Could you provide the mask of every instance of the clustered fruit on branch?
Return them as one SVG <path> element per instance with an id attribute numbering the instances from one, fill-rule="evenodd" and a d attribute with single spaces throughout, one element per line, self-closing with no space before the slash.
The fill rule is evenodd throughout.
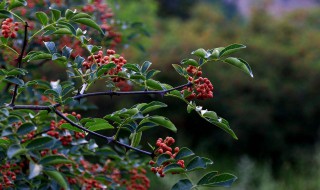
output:
<path id="1" fill-rule="evenodd" d="M 162 165 L 155 167 L 154 166 L 156 164 L 155 160 L 160 156 L 160 155 L 165 154 L 169 155 L 171 159 L 174 159 L 180 150 L 180 148 L 179 147 L 175 147 L 174 149 L 171 147 L 175 142 L 174 138 L 170 137 L 166 137 L 165 141 L 161 138 L 158 139 L 156 143 L 156 147 L 159 147 L 154 151 L 155 155 L 155 156 L 153 160 L 150 160 L 149 165 L 153 166 L 152 168 L 151 169 L 152 172 L 156 174 L 159 174 L 160 177 L 164 177 L 165 176 L 164 171 L 163 171 L 166 166 L 175 162 L 174 160 L 167 161 L 162 164 Z M 176 162 L 181 168 L 185 168 L 184 161 L 185 160 L 177 160 Z M 175 174 L 177 173 L 173 173 L 171 174 Z"/>
<path id="2" fill-rule="evenodd" d="M 62 128 L 61 127 L 62 124 L 67 123 L 66 121 L 62 119 L 57 124 L 53 119 L 50 123 L 50 130 L 46 134 L 60 140 L 63 146 L 67 146 L 70 145 L 73 139 L 81 139 L 85 138 L 85 133 L 81 132 L 75 132 L 69 133 L 71 132 L 66 133 L 67 130 Z M 81 115 L 76 113 L 77 112 L 72 112 L 72 114 L 70 114 L 80 120 L 81 119 Z M 63 115 L 67 116 L 70 115 L 66 113 Z"/>
<path id="3" fill-rule="evenodd" d="M 16 38 L 17 36 L 17 32 L 19 29 L 19 23 L 17 22 L 13 22 L 13 19 L 12 18 L 9 18 L 5 19 L 2 23 L 1 30 L 2 28 L 2 34 L 4 37 L 5 38 Z"/>
<path id="4" fill-rule="evenodd" d="M 121 56 L 117 57 L 115 56 L 116 52 L 114 50 L 108 49 L 107 51 L 107 55 L 103 56 L 103 51 L 99 51 L 98 54 L 88 56 L 87 60 L 82 63 L 84 64 L 82 64 L 85 69 L 90 69 L 90 68 L 93 64 L 97 64 L 99 66 L 106 65 L 112 62 L 112 63 L 116 64 L 116 68 L 114 68 L 108 71 L 106 74 L 111 75 L 117 75 L 121 70 L 122 72 L 122 66 L 127 63 L 127 60 L 123 57 Z M 121 79 L 118 77 L 114 77 L 113 80 L 115 82 L 119 82 Z"/>
<path id="5" fill-rule="evenodd" d="M 186 71 L 194 76 L 194 77 L 189 76 L 188 80 L 194 83 L 194 85 L 190 87 L 186 87 L 180 92 L 184 93 L 185 90 L 189 92 L 191 94 L 185 99 L 191 100 L 195 99 L 199 99 L 201 100 L 213 98 L 213 90 L 214 88 L 211 82 L 208 78 L 203 78 L 201 77 L 202 73 L 201 69 L 191 65 L 189 65 L 186 70 Z M 195 78 L 198 77 L 200 78 Z"/>

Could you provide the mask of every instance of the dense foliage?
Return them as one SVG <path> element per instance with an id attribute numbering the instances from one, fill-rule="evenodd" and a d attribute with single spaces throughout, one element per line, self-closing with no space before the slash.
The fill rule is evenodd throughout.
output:
<path id="1" fill-rule="evenodd" d="M 158 69 L 168 69 L 171 64 L 177 61 L 176 55 L 186 55 L 185 51 L 192 50 L 193 45 L 208 48 L 213 45 L 237 42 L 245 42 L 250 52 L 244 56 L 255 70 L 256 76 L 254 82 L 222 64 L 210 64 L 207 68 L 213 71 L 206 74 L 211 81 L 215 88 L 215 98 L 204 102 L 206 108 L 214 109 L 222 115 L 228 116 L 230 122 L 236 126 L 234 129 L 241 141 L 232 141 L 209 127 L 204 127 L 201 132 L 195 131 L 193 136 L 185 135 L 185 142 L 205 152 L 209 150 L 229 158 L 234 158 L 240 155 L 248 155 L 260 161 L 268 161 L 276 172 L 282 167 L 299 167 L 302 158 L 311 159 L 306 155 L 311 155 L 319 140 L 319 122 L 318 118 L 320 107 L 318 98 L 319 74 L 319 56 L 315 41 L 320 40 L 318 23 L 319 11 L 316 7 L 314 10 L 302 10 L 293 12 L 282 18 L 273 18 L 262 10 L 256 10 L 250 20 L 243 20 L 239 17 L 229 21 L 218 8 L 205 4 L 200 4 L 195 7 L 189 20 L 182 21 L 177 19 L 163 20 L 159 18 L 154 21 L 158 31 L 152 39 L 148 52 Z M 175 117 L 175 122 L 184 127 L 179 130 L 186 134 L 197 125 L 206 125 L 206 123 L 195 118 L 185 119 L 186 115 L 180 107 L 174 101 L 166 100 L 175 109 L 171 109 L 169 114 L 181 113 Z M 175 80 L 178 84 L 173 72 L 168 72 L 168 75 L 161 76 L 161 80 Z M 185 29 L 183 34 L 177 33 L 181 28 Z M 133 57 L 129 52 L 125 52 L 128 56 Z"/>
<path id="2" fill-rule="evenodd" d="M 13 0 L 0 3 L 0 16 L 3 20 L 1 25 L 2 33 L 0 39 L 3 50 L 1 54 L 1 67 L 0 74 L 3 106 L 0 111 L 0 129 L 1 133 L 0 146 L 1 169 L 0 176 L 0 189 L 107 189 L 148 189 L 150 184 L 146 168 L 161 177 L 171 174 L 180 174 L 182 178 L 171 189 L 190 189 L 204 187 L 230 186 L 237 178 L 232 174 L 213 171 L 202 175 L 196 183 L 187 176 L 189 172 L 205 169 L 213 163 L 209 158 L 197 156 L 187 147 L 174 147 L 175 139 L 171 137 L 159 138 L 155 143 L 149 141 L 149 148 L 141 146 L 141 139 L 146 130 L 155 130 L 160 126 L 174 132 L 178 130 L 167 117 L 151 114 L 156 110 L 168 106 L 162 102 L 156 101 L 136 104 L 129 108 L 124 108 L 105 115 L 101 118 L 84 117 L 74 110 L 91 109 L 85 99 L 95 96 L 121 96 L 125 98 L 134 95 L 153 95 L 166 96 L 178 99 L 186 104 L 187 112 L 194 112 L 206 121 L 222 129 L 236 139 L 237 137 L 226 120 L 220 117 L 213 111 L 209 111 L 198 105 L 201 100 L 213 98 L 213 86 L 209 79 L 203 76 L 206 71 L 206 66 L 218 61 L 233 65 L 253 77 L 250 67 L 244 59 L 228 56 L 246 46 L 237 44 L 206 50 L 202 48 L 192 51 L 193 58 L 183 59 L 180 64 L 172 64 L 175 70 L 186 83 L 175 87 L 155 80 L 154 76 L 161 71 L 150 68 L 152 63 L 148 61 L 138 64 L 129 63 L 123 55 L 119 54 L 114 48 L 123 42 L 130 43 L 131 36 L 122 35 L 118 30 L 125 28 L 136 33 L 146 33 L 141 24 L 122 22 L 115 19 L 112 10 L 104 1 L 97 0 L 79 7 L 80 1 L 67 2 L 55 1 L 33 1 Z M 39 66 L 53 65 L 66 72 L 56 73 L 57 80 L 51 80 L 39 72 Z M 89 92 L 98 80 L 106 84 L 103 92 Z M 103 139 L 103 145 L 98 145 L 93 137 Z M 51 6 L 47 10 L 42 8 Z M 74 5 L 78 10 L 73 9 Z"/>

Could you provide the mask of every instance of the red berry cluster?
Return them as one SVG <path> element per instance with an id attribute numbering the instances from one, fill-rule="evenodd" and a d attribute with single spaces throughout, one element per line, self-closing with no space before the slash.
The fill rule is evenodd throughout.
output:
<path id="1" fill-rule="evenodd" d="M 103 56 L 103 51 L 99 51 L 97 55 L 89 56 L 86 61 L 83 62 L 83 66 L 85 69 L 89 69 L 94 63 L 98 64 L 98 66 L 100 66 L 108 64 L 112 62 L 116 64 L 117 65 L 116 68 L 109 70 L 107 74 L 111 75 L 115 75 L 119 73 L 118 72 L 122 71 L 122 66 L 127 62 L 125 58 L 121 56 L 118 57 L 115 53 L 117 53 L 113 50 L 109 49 L 107 51 L 107 55 Z M 116 77 L 115 79 L 114 77 L 114 82 L 119 82 L 120 80 L 120 78 Z"/>
<path id="2" fill-rule="evenodd" d="M 17 33 L 16 33 L 19 29 L 19 23 L 17 22 L 13 23 L 13 19 L 11 18 L 7 18 L 6 20 L 2 22 L 2 27 L 1 25 L 2 31 L 2 35 L 6 38 L 15 38 L 17 37 Z"/>
<path id="3" fill-rule="evenodd" d="M 114 15 L 111 8 L 106 4 L 105 4 L 103 0 L 95 0 L 93 4 L 91 4 L 85 5 L 82 9 L 84 12 L 91 13 L 97 12 L 100 17 L 100 21 L 102 22 L 101 27 L 103 29 L 107 31 L 106 34 L 108 35 L 108 39 L 110 39 L 111 40 L 110 47 L 113 48 L 122 41 L 122 37 L 120 33 L 116 32 L 114 28 L 110 25 L 110 21 L 108 24 L 108 19 L 111 19 Z"/>
<path id="4" fill-rule="evenodd" d="M 101 14 L 99 14 L 101 22 L 102 21 L 104 21 L 109 18 L 112 18 L 114 15 L 111 8 L 109 8 L 107 4 L 105 4 L 103 0 L 94 0 L 93 4 L 89 4 L 85 5 L 82 9 L 82 11 L 90 13 L 94 13 L 92 12 L 97 11 Z"/>
<path id="5" fill-rule="evenodd" d="M 30 132 L 27 134 L 26 134 L 23 136 L 22 137 L 21 143 L 23 143 L 29 140 L 33 139 L 36 131 L 32 131 Z M 22 124 L 22 122 L 20 121 L 18 122 L 14 122 L 12 125 L 13 128 L 17 130 L 18 130 L 18 129 Z"/>
<path id="6" fill-rule="evenodd" d="M 48 152 L 50 152 L 54 155 L 58 153 L 58 150 L 56 149 L 49 151 L 51 150 L 47 149 L 45 149 L 41 151 L 40 154 L 42 157 L 46 156 L 46 155 L 50 153 Z"/>
<path id="7" fill-rule="evenodd" d="M 124 80 L 120 80 L 117 84 L 116 82 L 116 86 L 121 90 L 119 91 L 128 91 L 132 90 L 132 85 L 129 84 L 128 81 Z"/>
<path id="8" fill-rule="evenodd" d="M 214 88 L 212 84 L 208 78 L 204 78 L 200 77 L 199 78 L 195 80 L 191 77 L 189 77 L 189 81 L 192 82 L 193 80 L 194 84 L 192 87 L 183 87 L 185 88 L 181 91 L 183 94 L 184 90 L 186 90 L 192 93 L 186 98 L 189 100 L 195 99 L 196 98 L 202 100 L 206 99 L 213 98 L 213 90 Z"/>
<path id="9" fill-rule="evenodd" d="M 142 169 L 139 169 L 135 168 L 129 171 L 130 175 L 130 180 L 127 181 L 126 186 L 127 190 L 146 190 L 150 188 L 150 181 L 146 176 L 146 170 Z"/>
<path id="10" fill-rule="evenodd" d="M 200 77 L 202 74 L 201 68 L 198 68 L 194 66 L 190 65 L 186 68 L 186 70 L 187 72 L 198 77 Z"/>
<path id="11" fill-rule="evenodd" d="M 11 164 L 8 162 L 0 166 L 0 171 L 2 178 L 2 180 L 0 177 L 0 190 L 9 188 L 9 187 L 13 185 L 13 184 L 16 179 L 16 175 L 20 173 L 21 173 L 21 171 L 19 167 L 16 163 Z"/>
<path id="12" fill-rule="evenodd" d="M 65 128 L 60 130 L 59 127 L 63 124 L 67 122 L 64 120 L 60 120 L 57 124 L 53 119 L 50 124 L 50 129 L 47 133 L 47 135 L 54 137 L 60 140 L 63 146 L 67 146 L 70 145 L 74 137 L 76 139 L 85 138 L 85 133 L 79 132 L 74 132 L 74 134 L 73 136 L 69 133 L 65 133 L 63 136 L 59 134 L 61 133 L 59 132 L 66 132 Z M 78 119 L 80 120 L 81 119 L 81 115 L 76 113 L 77 112 L 72 112 L 71 116 L 72 115 Z M 63 114 L 66 116 L 69 114 Z"/>
<path id="13" fill-rule="evenodd" d="M 80 180 L 74 179 L 67 180 L 72 183 L 69 184 L 72 184 L 81 183 L 82 187 L 84 187 L 85 190 L 96 189 L 94 188 L 101 189 L 105 189 L 103 185 L 101 183 L 94 179 L 94 175 L 98 173 L 100 171 L 102 171 L 102 169 L 100 165 L 98 164 L 91 164 L 91 163 L 87 161 L 82 159 L 80 162 L 81 166 L 85 169 L 85 172 L 83 172 L 83 175 L 86 174 L 86 176 L 82 176 L 78 179 Z M 93 176 L 88 177 L 88 174 L 90 174 Z M 78 165 L 77 167 L 79 167 Z"/>
<path id="14" fill-rule="evenodd" d="M 165 141 L 161 138 L 158 139 L 156 143 L 157 148 L 158 147 L 155 151 L 156 157 L 157 157 L 162 154 L 166 154 L 170 156 L 173 160 L 175 158 L 177 154 L 180 150 L 179 147 L 175 147 L 173 150 L 170 146 L 172 146 L 175 142 L 175 140 L 171 137 L 166 137 Z M 161 176 L 159 177 L 163 177 L 166 175 L 163 173 L 163 169 L 168 165 L 172 163 L 172 161 L 168 161 L 157 167 L 152 167 L 151 170 L 152 172 L 156 174 L 158 173 Z M 185 160 L 179 160 L 176 162 L 179 166 L 180 164 L 180 167 L 185 168 L 184 161 Z M 148 163 L 152 166 L 154 166 L 157 163 L 153 160 L 152 160 Z M 174 173 L 173 173 L 171 174 L 176 174 Z"/>
<path id="15" fill-rule="evenodd" d="M 102 187 L 104 186 L 96 180 L 94 179 L 88 179 L 86 178 L 84 179 L 83 180 L 84 185 L 85 189 L 84 187 L 85 190 L 98 189 L 107 189 Z"/>

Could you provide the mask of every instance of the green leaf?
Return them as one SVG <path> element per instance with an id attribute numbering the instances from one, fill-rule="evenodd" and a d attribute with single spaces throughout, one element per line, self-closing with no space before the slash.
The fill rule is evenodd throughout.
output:
<path id="1" fill-rule="evenodd" d="M 98 68 L 96 74 L 97 72 L 97 77 L 99 77 L 103 75 L 103 74 L 116 67 L 116 64 L 112 63 L 108 63 L 108 64 L 102 66 Z"/>
<path id="2" fill-rule="evenodd" d="M 12 18 L 12 14 L 8 11 L 6 10 L 0 10 L 0 16 L 1 20 L 3 18 Z"/>
<path id="3" fill-rule="evenodd" d="M 132 133 L 132 138 L 131 143 L 132 141 L 131 146 L 136 147 L 140 144 L 141 139 L 142 135 L 142 132 L 135 132 L 137 133 Z"/>
<path id="4" fill-rule="evenodd" d="M 225 48 L 214 48 L 216 49 L 209 50 L 209 51 L 211 55 L 210 54 L 209 59 L 215 59 L 219 58 L 221 50 Z"/>
<path id="5" fill-rule="evenodd" d="M 146 61 L 142 64 L 141 68 L 141 72 L 144 73 L 146 73 L 147 69 L 148 70 L 152 63 L 148 61 Z"/>
<path id="6" fill-rule="evenodd" d="M 61 11 L 60 11 L 56 9 L 51 9 L 51 13 L 52 19 L 54 22 L 59 20 L 61 17 Z"/>
<path id="7" fill-rule="evenodd" d="M 193 186 L 192 182 L 188 179 L 181 179 L 183 180 L 179 180 L 171 189 L 172 190 L 191 190 Z"/>
<path id="8" fill-rule="evenodd" d="M 27 1 L 21 0 L 10 0 L 9 7 L 8 6 L 9 10 L 13 10 L 12 9 L 20 7 L 25 6 L 27 5 Z"/>
<path id="9" fill-rule="evenodd" d="M 176 64 L 172 64 L 172 65 L 177 72 L 182 76 L 186 76 L 187 74 L 185 70 L 184 71 L 184 67 L 183 69 L 180 65 Z"/>
<path id="10" fill-rule="evenodd" d="M 41 52 L 37 52 L 39 53 L 33 54 L 33 55 L 29 57 L 28 62 L 36 60 L 42 60 L 46 59 L 50 60 L 52 59 L 52 55 L 48 53 Z"/>
<path id="11" fill-rule="evenodd" d="M 65 164 L 73 164 L 74 162 L 61 155 L 48 155 L 50 156 L 46 156 L 42 158 L 39 162 L 39 164 L 44 165 L 48 165 Z"/>
<path id="12" fill-rule="evenodd" d="M 28 73 L 27 70 L 19 68 L 14 68 L 16 69 L 13 69 L 7 72 L 6 75 L 14 75 L 12 76 L 19 75 L 24 75 Z"/>
<path id="13" fill-rule="evenodd" d="M 98 155 L 114 159 L 117 161 L 121 160 L 121 159 L 117 153 L 109 147 L 102 147 L 104 148 L 100 148 L 96 150 L 96 155 Z"/>
<path id="14" fill-rule="evenodd" d="M 73 20 L 83 18 L 89 18 L 89 19 L 93 17 L 89 16 L 91 15 L 81 12 L 78 13 L 73 15 L 71 19 Z"/>
<path id="15" fill-rule="evenodd" d="M 193 59 L 185 59 L 181 61 L 181 64 L 186 65 L 197 66 L 195 67 L 199 66 L 197 61 Z"/>
<path id="16" fill-rule="evenodd" d="M 130 76 L 130 79 L 133 79 L 140 80 L 138 79 L 142 80 L 146 80 L 146 77 L 142 75 L 138 74 L 134 74 Z"/>
<path id="17" fill-rule="evenodd" d="M 211 172 L 210 172 L 206 174 L 201 178 L 197 184 L 197 185 L 201 185 L 209 183 L 210 179 L 219 173 L 217 171 L 213 171 Z"/>
<path id="18" fill-rule="evenodd" d="M 191 113 L 192 110 L 194 110 L 193 105 L 192 107 L 189 103 L 187 107 L 187 112 L 190 113 Z"/>
<path id="19" fill-rule="evenodd" d="M 55 141 L 52 137 L 51 137 L 45 136 L 47 137 L 42 137 L 36 138 L 32 140 L 27 144 L 26 148 L 30 150 L 35 150 L 48 149 L 52 147 L 54 145 Z"/>
<path id="20" fill-rule="evenodd" d="M 211 111 L 207 111 L 202 115 L 205 117 L 211 119 L 217 120 L 218 122 L 219 119 L 216 113 L 217 112 Z"/>
<path id="21" fill-rule="evenodd" d="M 185 147 L 181 148 L 180 150 L 175 157 L 176 160 L 178 160 L 186 158 L 194 155 L 194 153 L 189 149 Z"/>
<path id="22" fill-rule="evenodd" d="M 253 74 L 250 66 L 245 60 L 239 58 L 229 57 L 224 60 L 224 62 L 228 63 L 236 67 L 237 67 L 243 71 L 248 74 L 253 78 Z"/>
<path id="23" fill-rule="evenodd" d="M 51 89 L 49 89 L 45 91 L 44 94 L 45 95 L 52 95 L 57 98 L 59 98 L 60 95 L 58 95 L 60 94 L 55 91 Z"/>
<path id="24" fill-rule="evenodd" d="M 187 171 L 191 171 L 199 169 L 206 169 L 208 165 L 213 164 L 213 163 L 210 159 L 202 157 L 197 156 L 195 157 L 190 161 L 186 167 Z"/>
<path id="25" fill-rule="evenodd" d="M 44 42 L 44 43 L 46 47 L 50 53 L 51 54 L 57 53 L 57 50 L 54 42 Z"/>
<path id="26" fill-rule="evenodd" d="M 77 55 L 74 61 L 77 65 L 77 68 L 81 68 L 82 67 L 82 63 L 83 63 L 85 59 L 82 57 L 78 55 L 78 57 Z"/>
<path id="27" fill-rule="evenodd" d="M 68 184 L 66 180 L 60 172 L 52 170 L 53 171 L 44 171 L 45 174 L 55 180 L 63 189 L 67 190 L 69 189 Z"/>
<path id="28" fill-rule="evenodd" d="M 123 65 L 123 68 L 125 68 L 132 71 L 140 73 L 139 65 L 135 64 L 131 64 L 127 63 L 128 64 Z"/>
<path id="29" fill-rule="evenodd" d="M 64 87 L 63 88 L 61 94 L 62 97 L 66 96 L 67 94 L 73 91 L 75 87 L 72 85 Z"/>
<path id="30" fill-rule="evenodd" d="M 144 114 L 161 108 L 167 107 L 167 105 L 161 102 L 157 101 L 153 101 L 147 104 L 141 104 L 137 105 L 137 107 L 142 114 Z"/>
<path id="31" fill-rule="evenodd" d="M 159 155 L 156 161 L 157 165 L 159 166 L 166 162 L 171 160 L 171 159 L 170 155 L 166 154 L 163 154 Z"/>
<path id="32" fill-rule="evenodd" d="M 68 29 L 66 28 L 61 28 L 59 29 L 58 29 L 51 34 L 65 35 L 63 34 L 65 34 L 69 35 L 73 33 Z"/>
<path id="33" fill-rule="evenodd" d="M 165 167 L 163 171 L 165 174 L 168 173 L 182 173 L 186 171 L 178 164 L 174 163 L 172 164 L 170 164 Z"/>
<path id="34" fill-rule="evenodd" d="M 64 28 L 69 29 L 70 33 L 71 31 L 74 36 L 76 35 L 76 31 L 74 27 L 74 26 L 69 23 L 62 20 L 59 20 L 57 25 L 56 26 L 60 28 Z"/>
<path id="35" fill-rule="evenodd" d="M 153 116 L 145 119 L 147 119 L 147 120 L 157 124 L 164 127 L 169 129 L 170 130 L 174 132 L 178 131 L 177 130 L 175 126 L 170 120 L 165 117 L 161 116 Z"/>
<path id="36" fill-rule="evenodd" d="M 201 48 L 199 49 L 198 49 L 192 52 L 191 54 L 192 54 L 204 59 L 205 58 L 207 57 L 208 53 L 207 51 L 202 48 Z"/>
<path id="37" fill-rule="evenodd" d="M 70 19 L 74 22 L 86 25 L 87 26 L 88 26 L 97 30 L 103 35 L 104 35 L 104 33 L 98 24 L 92 20 L 88 18 L 85 18 L 73 19 L 74 18 Z"/>
<path id="38" fill-rule="evenodd" d="M 136 130 L 138 131 L 136 132 L 141 132 L 147 130 L 156 126 L 158 126 L 158 125 L 152 122 L 146 122 L 142 120 L 138 126 Z"/>
<path id="39" fill-rule="evenodd" d="M 146 74 L 146 79 L 149 79 L 153 77 L 157 74 L 161 72 L 158 70 L 151 69 L 153 70 L 149 70 Z"/>
<path id="40" fill-rule="evenodd" d="M 68 20 L 73 16 L 76 14 L 77 13 L 75 13 L 69 9 L 68 8 L 65 12 L 65 16 L 67 20 L 68 18 Z"/>
<path id="41" fill-rule="evenodd" d="M 89 130 L 94 131 L 103 130 L 110 129 L 114 129 L 114 127 L 105 120 L 100 118 L 94 118 L 92 122 L 91 121 L 86 123 L 85 126 Z"/>
<path id="42" fill-rule="evenodd" d="M 199 182 L 197 184 L 198 186 L 215 187 L 230 187 L 237 179 L 237 177 L 232 174 L 226 173 L 221 174 L 217 174 L 217 172 L 210 172 L 201 178 Z"/>
<path id="43" fill-rule="evenodd" d="M 232 129 L 230 127 L 228 122 L 224 119 L 220 117 L 217 120 L 212 118 L 204 117 L 203 117 L 204 119 L 218 127 L 225 131 L 229 134 L 235 139 L 237 140 L 238 139 L 236 135 Z"/>
<path id="44" fill-rule="evenodd" d="M 92 53 L 94 53 L 100 50 L 101 49 L 103 48 L 100 46 L 91 45 L 87 45 L 88 50 Z"/>
<path id="45" fill-rule="evenodd" d="M 84 132 L 82 130 L 76 127 L 75 127 L 68 123 L 65 123 L 60 126 L 61 128 L 66 129 L 77 132 Z"/>
<path id="46" fill-rule="evenodd" d="M 152 89 L 159 90 L 163 90 L 163 89 L 160 82 L 158 81 L 156 81 L 152 79 L 148 79 L 146 82 L 147 86 Z"/>
<path id="47" fill-rule="evenodd" d="M 8 76 L 4 78 L 3 81 L 15 84 L 20 86 L 24 85 L 24 81 L 14 76 Z"/>
<path id="48" fill-rule="evenodd" d="M 69 47 L 65 46 L 64 46 L 62 50 L 62 56 L 64 56 L 68 59 L 69 59 L 73 49 Z"/>
<path id="49" fill-rule="evenodd" d="M 48 18 L 47 14 L 43 13 L 45 12 L 39 11 L 41 12 L 36 12 L 35 14 L 38 19 L 41 23 L 41 24 L 45 26 L 46 24 L 47 26 L 48 22 L 49 18 Z"/>
<path id="50" fill-rule="evenodd" d="M 7 155 L 9 159 L 13 158 L 13 157 L 18 155 L 23 154 L 26 152 L 26 149 L 22 148 L 21 145 L 17 144 L 14 144 L 10 146 L 7 151 Z"/>
<path id="51" fill-rule="evenodd" d="M 31 179 L 38 176 L 42 171 L 43 168 L 42 165 L 37 164 L 32 161 L 30 161 L 29 168 L 29 174 L 28 178 Z"/>
<path id="52" fill-rule="evenodd" d="M 17 133 L 17 134 L 21 136 L 29 133 L 32 131 L 36 130 L 36 126 L 31 123 L 24 123 L 18 128 Z"/>
<path id="53" fill-rule="evenodd" d="M 246 48 L 246 46 L 241 44 L 233 44 L 231 45 L 230 45 L 224 48 L 220 53 L 220 57 L 225 56 L 238 51 L 242 49 Z"/>
<path id="54" fill-rule="evenodd" d="M 8 147 L 7 146 L 11 143 L 9 142 L 11 141 L 0 138 L 0 146 Z"/>

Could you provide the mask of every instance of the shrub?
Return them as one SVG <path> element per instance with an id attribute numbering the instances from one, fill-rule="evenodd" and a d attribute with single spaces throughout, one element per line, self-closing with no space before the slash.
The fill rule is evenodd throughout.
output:
<path id="1" fill-rule="evenodd" d="M 168 106 L 158 100 L 147 103 L 139 103 L 129 108 L 125 108 L 106 115 L 102 118 L 83 117 L 74 111 L 91 108 L 84 99 L 95 96 L 107 96 L 156 95 L 176 98 L 187 104 L 187 112 L 195 111 L 200 117 L 230 134 L 233 138 L 238 139 L 226 120 L 218 116 L 215 112 L 206 110 L 198 105 L 199 101 L 213 97 L 213 86 L 208 78 L 203 78 L 202 75 L 205 71 L 205 65 L 211 62 L 220 61 L 233 65 L 252 76 L 252 72 L 248 64 L 240 58 L 228 57 L 231 53 L 243 49 L 244 45 L 238 44 L 207 50 L 201 48 L 191 52 L 196 59 L 183 59 L 180 64 L 173 64 L 174 69 L 186 80 L 185 84 L 175 87 L 152 78 L 161 71 L 150 69 L 152 63 L 147 61 L 141 64 L 132 64 L 127 62 L 126 58 L 115 51 L 115 47 L 122 42 L 123 36 L 117 30 L 116 26 L 120 22 L 112 22 L 114 16 L 112 10 L 103 2 L 98 0 L 80 7 L 81 12 L 67 8 L 59 1 L 54 1 L 50 4 L 46 1 L 35 1 L 12 0 L 0 3 L 0 17 L 3 18 L 1 44 L 4 49 L 2 53 L 2 67 L 0 74 L 3 106 L 0 110 L 0 156 L 1 160 L 0 189 L 124 189 L 147 189 L 151 186 L 147 174 L 147 169 L 161 177 L 170 174 L 185 174 L 171 189 L 191 189 L 200 186 L 214 187 L 219 186 L 230 186 L 236 179 L 235 175 L 213 171 L 205 174 L 197 183 L 192 183 L 187 174 L 192 171 L 205 169 L 214 162 L 207 158 L 197 156 L 187 147 L 174 147 L 175 140 L 171 137 L 160 138 L 154 143 L 149 143 L 149 150 L 141 145 L 141 139 L 144 131 L 163 127 L 176 133 L 177 129 L 170 120 L 160 115 L 153 115 L 152 111 Z M 61 78 L 52 82 L 39 72 L 39 66 L 53 64 L 66 70 L 66 77 L 61 73 L 53 73 Z M 99 80 L 106 81 L 106 90 L 99 92 L 89 92 L 92 86 Z M 106 144 L 100 146 L 95 142 L 95 138 L 101 138 Z M 132 30 L 142 25 L 131 23 Z M 50 9 L 44 10 L 43 7 L 49 5 Z"/>

